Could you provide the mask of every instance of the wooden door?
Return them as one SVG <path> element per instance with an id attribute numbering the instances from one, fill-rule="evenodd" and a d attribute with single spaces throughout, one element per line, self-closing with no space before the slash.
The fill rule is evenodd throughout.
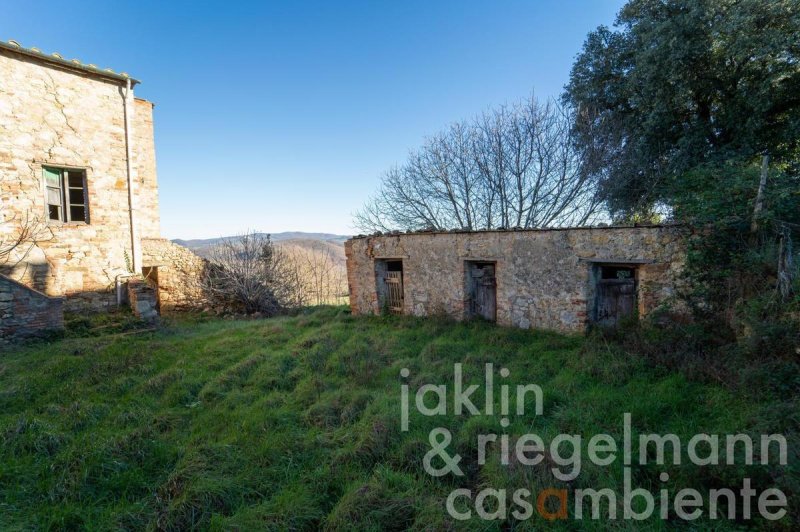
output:
<path id="1" fill-rule="evenodd" d="M 496 321 L 496 289 L 495 268 L 495 264 L 473 264 L 470 269 L 470 273 L 472 288 L 471 293 L 471 315 L 478 316 L 490 321 Z"/>
<path id="2" fill-rule="evenodd" d="M 387 304 L 389 312 L 393 314 L 403 314 L 403 290 L 402 271 L 388 271 L 385 278 L 386 288 Z"/>
<path id="3" fill-rule="evenodd" d="M 613 326 L 617 324 L 620 319 L 633 315 L 636 308 L 636 284 L 635 279 L 631 278 L 625 279 L 599 279 L 597 289 L 597 309 L 596 320 L 598 324 L 606 326 Z"/>

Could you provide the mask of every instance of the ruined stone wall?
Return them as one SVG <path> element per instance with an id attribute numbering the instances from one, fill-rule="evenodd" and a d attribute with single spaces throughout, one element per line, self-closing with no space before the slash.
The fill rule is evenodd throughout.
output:
<path id="1" fill-rule="evenodd" d="M 380 312 L 376 283 L 375 259 L 401 259 L 403 263 L 404 293 L 404 313 L 418 315 L 445 314 L 457 319 L 464 318 L 467 306 L 465 261 L 496 261 L 497 322 L 502 325 L 572 331 L 584 331 L 592 310 L 594 294 L 592 278 L 593 267 L 600 262 L 637 262 L 639 281 L 638 295 L 639 313 L 645 315 L 674 294 L 676 278 L 684 260 L 682 242 L 678 230 L 672 227 L 610 227 L 550 230 L 417 233 L 354 238 L 345 243 L 351 308 L 354 314 L 372 314 Z"/>
<path id="2" fill-rule="evenodd" d="M 157 286 L 159 310 L 162 314 L 180 310 L 202 309 L 208 305 L 202 286 L 202 280 L 207 268 L 207 261 L 186 248 L 165 239 L 143 239 L 143 263 L 148 281 L 152 286 Z"/>
<path id="3" fill-rule="evenodd" d="M 25 286 L 0 274 L 0 345 L 8 341 L 37 334 L 51 330 L 60 330 L 64 328 L 63 313 L 63 300 L 59 298 L 52 298 Z"/>
<path id="4" fill-rule="evenodd" d="M 18 256 L 5 264 L 1 271 L 47 294 L 67 296 L 67 307 L 74 310 L 89 308 L 98 309 L 115 304 L 114 287 L 116 276 L 129 272 L 132 254 L 129 222 L 124 113 L 124 87 L 118 82 L 64 69 L 3 49 L 0 53 L 0 233 L 12 234 L 21 220 L 34 217 L 45 222 L 38 246 L 25 250 L 24 259 L 17 265 Z M 152 129 L 152 104 L 139 100 L 134 103 L 134 180 L 141 199 L 138 212 L 141 235 L 158 236 L 158 209 Z M 42 166 L 73 167 L 85 170 L 87 180 L 89 221 L 66 224 L 47 220 Z"/>
<path id="5" fill-rule="evenodd" d="M 128 301 L 131 309 L 135 316 L 146 321 L 155 321 L 158 317 L 158 302 L 157 289 L 147 284 L 145 280 L 136 278 L 131 278 L 127 283 L 127 289 Z"/>

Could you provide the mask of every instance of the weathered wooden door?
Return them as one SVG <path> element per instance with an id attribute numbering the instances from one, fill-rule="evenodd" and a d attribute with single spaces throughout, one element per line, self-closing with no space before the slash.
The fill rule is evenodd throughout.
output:
<path id="1" fill-rule="evenodd" d="M 472 263 L 469 272 L 472 287 L 471 292 L 471 315 L 478 316 L 490 321 L 496 321 L 496 290 L 495 265 L 490 263 Z"/>
<path id="2" fill-rule="evenodd" d="M 395 314 L 403 314 L 403 288 L 402 271 L 388 271 L 385 278 L 386 286 L 387 305 L 390 313 Z"/>
<path id="3" fill-rule="evenodd" d="M 597 309 L 596 322 L 601 325 L 608 326 L 613 326 L 617 324 L 620 319 L 633 315 L 636 308 L 636 283 L 634 278 L 626 278 L 622 279 L 599 279 L 597 287 Z"/>

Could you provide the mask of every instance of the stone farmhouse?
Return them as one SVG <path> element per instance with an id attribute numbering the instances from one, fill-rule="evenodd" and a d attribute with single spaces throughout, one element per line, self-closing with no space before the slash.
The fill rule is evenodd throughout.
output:
<path id="1" fill-rule="evenodd" d="M 353 238 L 345 243 L 351 309 L 354 314 L 377 314 L 385 312 L 420 316 L 444 315 L 457 319 L 482 318 L 502 325 L 573 332 L 583 332 L 589 324 L 614 325 L 627 317 L 646 316 L 674 296 L 684 257 L 684 249 L 679 229 L 673 226 L 613 227 L 526 230 L 453 231 L 386 234 Z"/>
<path id="2" fill-rule="evenodd" d="M 154 300 L 163 311 L 193 303 L 199 294 L 184 280 L 204 267 L 202 259 L 160 237 L 159 212 L 152 102 L 133 96 L 139 81 L 128 75 L 19 45 L 11 41 L 0 43 L 0 243 L 13 242 L 23 230 L 28 232 L 28 239 L 0 260 L 0 335 L 12 336 L 31 328 L 61 327 L 61 306 L 69 310 L 99 310 L 115 306 L 125 300 L 128 280 L 144 275 L 158 288 Z"/>

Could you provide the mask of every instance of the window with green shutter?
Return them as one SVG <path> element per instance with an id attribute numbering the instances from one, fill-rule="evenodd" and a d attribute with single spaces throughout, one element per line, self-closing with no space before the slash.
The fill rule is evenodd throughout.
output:
<path id="1" fill-rule="evenodd" d="M 81 222 L 85 223 L 89 222 L 85 171 L 77 169 L 70 169 L 50 167 L 43 167 L 43 173 L 45 188 L 45 197 L 47 205 L 48 217 L 51 221 L 70 222 Z"/>

